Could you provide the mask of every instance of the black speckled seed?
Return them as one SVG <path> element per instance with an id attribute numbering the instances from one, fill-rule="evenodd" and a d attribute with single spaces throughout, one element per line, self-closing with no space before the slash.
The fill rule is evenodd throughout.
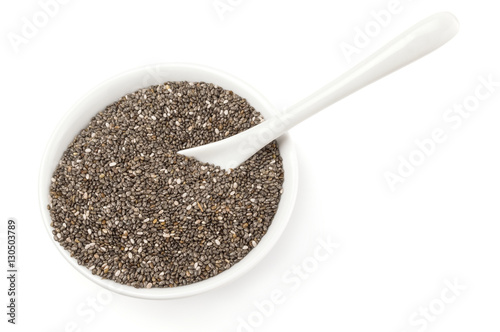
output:
<path id="1" fill-rule="evenodd" d="M 134 287 L 172 287 L 190 284 L 215 276 L 238 262 L 255 247 L 265 234 L 276 212 L 282 191 L 284 171 L 276 141 L 272 142 L 236 169 L 227 171 L 175 153 L 180 150 L 220 140 L 250 128 L 263 120 L 259 113 L 244 99 L 228 90 L 204 82 L 168 82 L 128 94 L 96 115 L 67 148 L 54 172 L 50 189 L 50 209 L 54 238 L 82 265 L 86 266 L 95 275 Z"/>

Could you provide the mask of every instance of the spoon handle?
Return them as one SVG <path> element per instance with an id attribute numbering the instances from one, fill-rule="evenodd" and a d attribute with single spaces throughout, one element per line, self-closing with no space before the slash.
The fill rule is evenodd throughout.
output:
<path id="1" fill-rule="evenodd" d="M 433 15 L 421 21 L 397 37 L 357 65 L 313 94 L 292 106 L 279 115 L 283 116 L 282 123 L 284 124 L 283 133 L 292 127 L 323 109 L 358 90 L 437 49 L 455 36 L 458 31 L 459 23 L 452 13 L 442 12 Z"/>

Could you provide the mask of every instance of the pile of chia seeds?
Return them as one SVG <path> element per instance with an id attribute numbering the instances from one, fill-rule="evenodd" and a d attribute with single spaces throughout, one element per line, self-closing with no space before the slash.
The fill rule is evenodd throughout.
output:
<path id="1" fill-rule="evenodd" d="M 95 275 L 138 288 L 173 287 L 191 284 L 217 275 L 237 263 L 255 247 L 266 233 L 277 210 L 281 194 L 284 174 L 282 162 L 276 141 L 272 142 L 236 169 L 226 170 L 177 154 L 177 151 L 227 138 L 260 123 L 264 119 L 246 100 L 230 91 L 204 82 L 167 82 L 130 93 L 98 113 L 75 138 L 64 153 L 52 177 L 49 208 L 51 214 L 54 239 L 78 261 Z"/>

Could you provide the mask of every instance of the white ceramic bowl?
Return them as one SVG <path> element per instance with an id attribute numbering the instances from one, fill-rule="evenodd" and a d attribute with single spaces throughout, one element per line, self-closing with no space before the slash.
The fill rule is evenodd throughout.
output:
<path id="1" fill-rule="evenodd" d="M 239 262 L 227 270 L 214 277 L 193 284 L 171 288 L 136 288 L 124 285 L 93 275 L 86 267 L 79 265 L 59 243 L 53 239 L 50 214 L 47 208 L 49 201 L 49 190 L 52 174 L 64 152 L 73 139 L 88 123 L 95 114 L 124 95 L 145 87 L 169 81 L 202 81 L 215 84 L 225 89 L 230 90 L 247 99 L 250 104 L 266 118 L 276 112 L 272 105 L 257 91 L 247 84 L 232 76 L 217 70 L 198 65 L 173 63 L 141 67 L 124 73 L 107 80 L 92 90 L 71 108 L 59 123 L 48 144 L 42 162 L 39 177 L 39 201 L 44 224 L 52 240 L 60 252 L 72 266 L 89 279 L 107 289 L 121 294 L 140 298 L 153 299 L 167 299 L 183 297 L 198 294 L 215 288 L 231 281 L 244 274 L 256 265 L 272 248 L 279 238 L 287 224 L 292 212 L 297 192 L 298 174 L 296 157 L 294 147 L 287 133 L 278 139 L 280 152 L 283 159 L 285 178 L 283 186 L 283 192 L 277 212 L 268 231 L 257 246 Z"/>

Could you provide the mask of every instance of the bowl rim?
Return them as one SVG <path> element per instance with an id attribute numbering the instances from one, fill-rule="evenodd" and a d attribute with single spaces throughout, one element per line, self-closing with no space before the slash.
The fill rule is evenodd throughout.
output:
<path id="1" fill-rule="evenodd" d="M 283 191 L 277 211 L 269 228 L 257 246 L 253 249 L 241 260 L 228 269 L 213 277 L 191 284 L 183 286 L 159 288 L 135 288 L 93 275 L 89 269 L 82 265 L 78 265 L 77 261 L 53 238 L 50 213 L 47 208 L 49 201 L 48 186 L 50 186 L 50 179 L 60 156 L 54 161 L 55 150 L 59 147 L 64 151 L 78 131 L 77 130 L 69 141 L 62 139 L 66 128 L 77 121 L 76 117 L 83 114 L 85 109 L 85 102 L 98 100 L 100 92 L 106 91 L 112 87 L 129 82 L 138 76 L 147 77 L 151 72 L 164 73 L 171 76 L 186 74 L 186 77 L 209 77 L 215 80 L 195 80 L 185 79 L 185 81 L 203 81 L 216 84 L 227 90 L 231 90 L 246 99 L 253 106 L 266 117 L 277 111 L 262 94 L 245 82 L 223 71 L 199 64 L 183 63 L 161 63 L 134 68 L 109 78 L 92 89 L 75 103 L 64 115 L 59 121 L 47 142 L 40 166 L 38 180 L 38 195 L 39 205 L 45 227 L 52 242 L 70 265 L 90 280 L 104 288 L 123 295 L 145 299 L 172 299 L 195 295 L 217 288 L 240 277 L 257 265 L 269 252 L 278 240 L 287 225 L 292 213 L 297 193 L 298 179 L 298 163 L 294 145 L 288 133 L 277 139 L 286 175 L 283 184 Z M 94 115 L 111 103 L 102 101 L 102 107 L 90 114 Z M 143 88 L 168 81 L 168 78 L 142 87 Z M 169 81 L 181 81 L 181 79 L 172 79 Z M 80 130 L 84 128 L 85 122 L 83 122 Z M 131 92 L 138 90 L 134 88 Z"/>

